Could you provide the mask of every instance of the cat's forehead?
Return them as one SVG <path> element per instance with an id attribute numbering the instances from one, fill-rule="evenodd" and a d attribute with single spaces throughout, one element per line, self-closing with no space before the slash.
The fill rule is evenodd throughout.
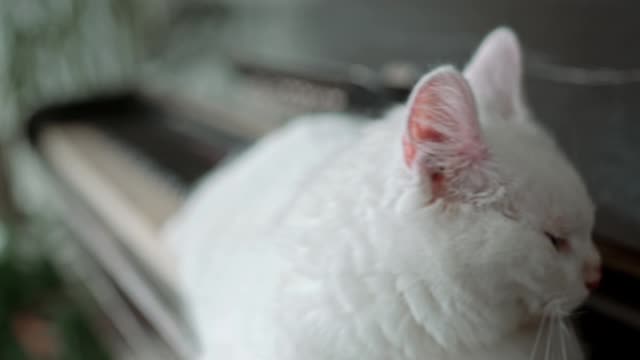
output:
<path id="1" fill-rule="evenodd" d="M 554 142 L 544 131 L 520 127 L 516 125 L 496 127 L 485 127 L 485 133 L 495 160 L 508 178 L 511 193 L 519 210 L 527 212 L 543 225 L 550 226 L 570 232 L 592 226 L 594 207 L 583 182 L 578 173 Z"/>

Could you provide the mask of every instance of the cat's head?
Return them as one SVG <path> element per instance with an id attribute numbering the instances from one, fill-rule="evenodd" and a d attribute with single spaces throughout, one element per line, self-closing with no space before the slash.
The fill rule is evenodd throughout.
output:
<path id="1" fill-rule="evenodd" d="M 600 259 L 591 238 L 594 215 L 594 207 L 581 178 L 553 140 L 543 128 L 534 122 L 523 97 L 522 80 L 522 53 L 517 39 L 511 30 L 500 28 L 487 36 L 462 74 L 451 67 L 441 67 L 424 76 L 414 88 L 406 109 L 406 126 L 402 140 L 404 165 L 413 176 L 418 177 L 428 195 L 425 199 L 438 213 L 439 228 L 450 239 L 442 261 L 451 263 L 458 279 L 483 292 L 497 302 L 511 301 L 520 302 L 534 314 L 555 303 L 567 311 L 581 303 L 600 279 Z"/>

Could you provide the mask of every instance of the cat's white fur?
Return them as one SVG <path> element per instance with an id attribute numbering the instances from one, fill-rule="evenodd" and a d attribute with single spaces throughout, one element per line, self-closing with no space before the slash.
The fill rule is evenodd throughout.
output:
<path id="1" fill-rule="evenodd" d="M 546 132 L 533 122 L 521 94 L 520 50 L 512 31 L 500 28 L 488 36 L 464 72 L 476 99 L 483 142 L 490 152 L 492 198 L 478 201 L 471 192 L 463 198 L 432 200 L 429 180 L 403 162 L 401 139 L 406 129 L 408 110 L 404 105 L 393 109 L 377 122 L 364 123 L 342 115 L 319 115 L 303 118 L 263 139 L 247 153 L 207 178 L 165 231 L 179 255 L 185 299 L 202 345 L 202 359 L 273 360 L 390 360 L 413 359 L 444 360 L 529 360 L 539 320 L 550 303 L 560 303 L 567 312 L 586 298 L 583 267 L 600 260 L 590 238 L 594 210 L 582 180 Z M 545 230 L 569 239 L 572 251 L 560 254 L 544 235 Z M 453 68 L 440 68 L 432 76 L 457 77 Z"/>

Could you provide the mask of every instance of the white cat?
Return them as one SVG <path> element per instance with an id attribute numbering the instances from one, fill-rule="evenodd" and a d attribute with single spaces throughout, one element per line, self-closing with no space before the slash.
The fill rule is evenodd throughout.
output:
<path id="1" fill-rule="evenodd" d="M 487 36 L 462 75 L 451 66 L 440 67 L 423 77 L 415 87 L 406 106 L 396 107 L 377 122 L 362 122 L 343 115 L 312 115 L 268 136 L 240 158 L 213 174 L 197 189 L 181 213 L 168 225 L 166 233 L 179 253 L 185 298 L 202 345 L 202 359 L 275 360 L 390 360 L 413 359 L 429 360 L 530 359 L 550 351 L 552 339 L 559 339 L 553 349 L 565 358 L 578 359 L 583 356 L 569 345 L 576 342 L 560 319 L 581 303 L 600 279 L 600 259 L 590 236 L 594 219 L 594 208 L 582 180 L 548 134 L 534 122 L 522 96 L 521 49 L 513 32 L 501 27 Z M 550 324 L 558 324 L 555 335 Z"/>

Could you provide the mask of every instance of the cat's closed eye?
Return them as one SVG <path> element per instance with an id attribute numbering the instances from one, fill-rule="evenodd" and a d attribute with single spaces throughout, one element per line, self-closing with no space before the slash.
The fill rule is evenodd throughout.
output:
<path id="1" fill-rule="evenodd" d="M 570 252 L 571 248 L 570 244 L 568 240 L 568 239 L 556 236 L 548 232 L 545 232 L 545 235 L 549 240 L 557 251 L 561 253 L 566 253 Z"/>

